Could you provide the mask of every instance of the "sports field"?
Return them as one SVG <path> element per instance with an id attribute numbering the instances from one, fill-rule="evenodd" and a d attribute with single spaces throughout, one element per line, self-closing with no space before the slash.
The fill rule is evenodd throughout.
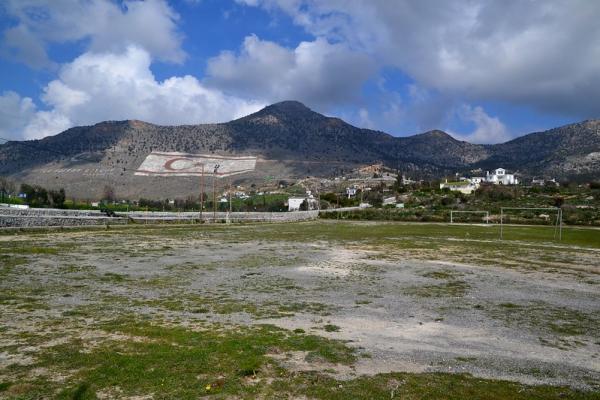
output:
<path id="1" fill-rule="evenodd" d="M 201 398 L 274 399 L 600 399 L 600 229 L 565 228 L 562 242 L 553 241 L 553 227 L 505 227 L 503 241 L 498 240 L 498 226 L 320 221 L 280 224 L 148 226 L 52 231 L 6 232 L 0 234 L 0 399 L 196 399 Z"/>

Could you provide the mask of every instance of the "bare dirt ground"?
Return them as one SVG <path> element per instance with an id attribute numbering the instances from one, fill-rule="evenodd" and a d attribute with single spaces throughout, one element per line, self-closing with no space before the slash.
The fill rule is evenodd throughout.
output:
<path id="1" fill-rule="evenodd" d="M 262 227 L 254 226 L 178 230 L 142 229 L 113 232 L 81 231 L 0 236 L 0 247 L 5 255 L 0 285 L 0 378 L 11 379 L 11 365 L 32 365 L 44 349 L 76 339 L 90 349 L 103 341 L 121 339 L 96 328 L 92 324 L 129 313 L 192 329 L 202 329 L 208 322 L 234 326 L 267 324 L 347 342 L 360 356 L 349 366 L 308 359 L 303 352 L 270 355 L 287 369 L 301 371 L 316 370 L 343 380 L 393 371 L 469 373 L 479 377 L 510 380 L 530 384 L 564 385 L 587 390 L 600 390 L 600 249 L 547 243 L 510 242 L 505 245 L 472 237 L 402 236 L 373 240 L 364 237 L 339 239 L 325 235 L 286 236 L 286 230 L 319 230 L 320 222 L 304 224 Z M 59 382 L 69 377 L 62 373 L 40 368 L 29 371 Z M 147 340 L 129 335 L 126 340 Z"/>

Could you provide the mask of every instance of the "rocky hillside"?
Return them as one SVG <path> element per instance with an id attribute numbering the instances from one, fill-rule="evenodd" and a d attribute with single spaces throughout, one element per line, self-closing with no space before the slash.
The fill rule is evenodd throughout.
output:
<path id="1" fill-rule="evenodd" d="M 517 170 L 526 176 L 535 175 L 556 177 L 581 180 L 598 179 L 600 175 L 600 120 L 590 120 L 564 126 L 541 132 L 532 133 L 502 144 L 487 146 L 490 150 L 490 156 L 477 164 L 480 167 L 489 169 L 499 165 L 512 170 Z"/>
<path id="2" fill-rule="evenodd" d="M 380 162 L 416 177 L 434 177 L 475 168 L 489 169 L 501 166 L 526 176 L 586 177 L 600 172 L 600 144 L 599 121 L 589 121 L 524 136 L 500 145 L 478 145 L 456 140 L 444 132 L 437 130 L 409 137 L 394 137 L 383 132 L 357 128 L 337 118 L 326 117 L 297 102 L 289 101 L 269 106 L 258 112 L 228 123 L 174 126 L 160 126 L 138 121 L 103 122 L 92 126 L 73 128 L 54 136 L 27 142 L 10 142 L 0 146 L 0 174 L 52 187 L 63 186 L 76 195 L 96 196 L 105 184 L 113 185 L 120 196 L 174 197 L 197 191 L 197 182 L 192 178 L 165 179 L 133 176 L 133 172 L 151 151 L 176 151 L 196 153 L 250 155 L 259 156 L 256 173 L 243 176 L 243 180 L 262 180 L 267 175 L 282 179 L 303 177 L 307 175 L 330 176 L 361 165 Z"/>

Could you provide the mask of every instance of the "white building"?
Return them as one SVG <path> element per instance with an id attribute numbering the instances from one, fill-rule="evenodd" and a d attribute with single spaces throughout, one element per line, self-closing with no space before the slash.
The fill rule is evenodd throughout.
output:
<path id="1" fill-rule="evenodd" d="M 487 170 L 485 181 L 489 183 L 495 184 L 510 185 L 515 185 L 520 183 L 514 174 L 507 174 L 505 169 L 499 168 L 494 170 L 491 174 Z"/>
<path id="2" fill-rule="evenodd" d="M 468 180 L 459 181 L 453 182 L 448 182 L 447 179 L 445 183 L 440 183 L 440 189 L 446 188 L 452 191 L 458 191 L 465 194 L 470 194 L 478 188 L 480 184 L 476 184 Z"/>
<path id="3" fill-rule="evenodd" d="M 301 204 L 306 200 L 306 197 L 292 197 L 288 198 L 288 211 L 299 211 L 300 209 Z"/>
<path id="4" fill-rule="evenodd" d="M 550 179 L 546 179 L 540 178 L 542 179 L 535 179 L 535 177 L 532 181 L 532 185 L 535 186 L 547 186 L 545 185 L 553 186 L 557 187 L 560 186 L 558 182 L 557 182 L 555 178 Z"/>
<path id="5" fill-rule="evenodd" d="M 308 210 L 314 210 L 318 208 L 318 201 L 311 195 L 304 197 L 292 197 L 288 198 L 288 211 L 299 211 L 301 206 L 304 201 L 306 201 L 308 205 Z"/>
<path id="6" fill-rule="evenodd" d="M 356 186 L 354 186 L 346 188 L 346 192 L 349 200 L 352 197 L 356 196 L 358 189 Z"/>
<path id="7" fill-rule="evenodd" d="M 390 197 L 388 197 L 383 199 L 383 204 L 384 206 L 389 205 L 395 205 L 396 203 L 396 197 L 394 196 Z"/>

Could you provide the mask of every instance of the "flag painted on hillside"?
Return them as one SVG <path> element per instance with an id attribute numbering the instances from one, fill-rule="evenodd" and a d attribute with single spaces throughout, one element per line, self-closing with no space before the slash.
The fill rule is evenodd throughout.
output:
<path id="1" fill-rule="evenodd" d="M 230 176 L 244 173 L 254 171 L 257 158 L 253 156 L 247 156 L 241 157 L 210 155 L 182 153 L 178 152 L 152 152 L 146 158 L 135 173 L 135 175 L 148 176 L 200 176 L 203 174 L 206 176 L 214 176 L 218 178 Z"/>

